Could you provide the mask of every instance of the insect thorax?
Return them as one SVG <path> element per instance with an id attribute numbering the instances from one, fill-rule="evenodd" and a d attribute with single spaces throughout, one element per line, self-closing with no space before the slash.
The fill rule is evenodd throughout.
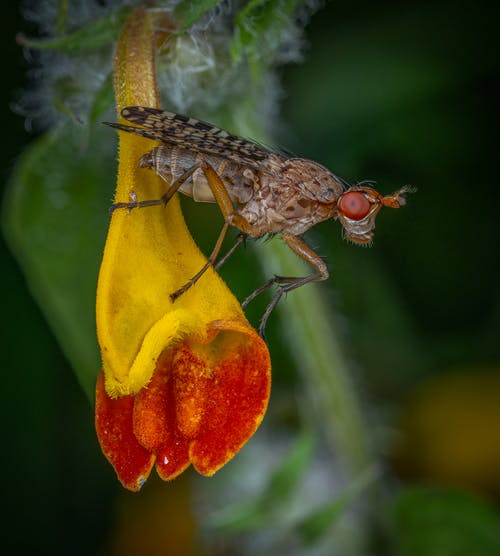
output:
<path id="1" fill-rule="evenodd" d="M 254 188 L 254 196 L 242 209 L 240 213 L 257 228 L 256 235 L 286 231 L 295 235 L 301 234 L 318 222 L 337 216 L 336 200 L 343 191 L 343 187 L 340 181 L 326 169 L 320 165 L 309 160 L 294 158 L 289 159 L 277 158 L 270 161 L 274 168 L 272 173 L 262 173 Z"/>

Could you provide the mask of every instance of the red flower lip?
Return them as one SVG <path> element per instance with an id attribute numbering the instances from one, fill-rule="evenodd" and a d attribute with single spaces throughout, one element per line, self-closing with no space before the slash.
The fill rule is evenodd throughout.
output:
<path id="1" fill-rule="evenodd" d="M 102 450 L 115 469 L 122 484 L 130 490 L 139 490 L 155 463 L 159 475 L 166 480 L 174 479 L 191 464 L 203 475 L 210 476 L 232 458 L 253 434 L 262 420 L 266 410 L 270 392 L 270 361 L 266 345 L 247 323 L 217 322 L 212 327 L 216 335 L 208 343 L 200 344 L 185 340 L 171 349 L 166 349 L 159 359 L 150 383 L 137 394 L 111 399 L 104 387 L 103 374 L 99 377 L 96 400 L 96 429 Z"/>

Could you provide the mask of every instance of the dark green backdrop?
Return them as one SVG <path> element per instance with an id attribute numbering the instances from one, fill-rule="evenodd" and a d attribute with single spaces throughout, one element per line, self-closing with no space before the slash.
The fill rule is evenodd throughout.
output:
<path id="1" fill-rule="evenodd" d="M 283 69 L 283 119 L 287 127 L 278 133 L 279 142 L 295 152 L 320 161 L 348 180 L 375 179 L 384 193 L 408 183 L 418 188 L 405 209 L 380 216 L 374 246 L 371 250 L 357 248 L 341 241 L 338 224 L 324 223 L 312 234 L 312 241 L 327 258 L 333 277 L 328 287 L 345 324 L 346 350 L 359 366 L 365 395 L 376 408 L 394 407 L 400 398 L 424 377 L 456 368 L 500 363 L 500 272 L 498 238 L 500 191 L 498 180 L 498 128 L 493 121 L 498 102 L 498 53 L 493 39 L 497 31 L 494 14 L 475 4 L 460 8 L 453 2 L 364 2 L 349 4 L 332 2 L 316 14 L 308 27 L 304 63 Z M 93 431 L 93 414 L 53 336 L 31 297 L 17 264 L 2 240 L 0 245 L 2 308 L 1 354 L 3 447 L 2 452 L 2 527 L 8 554 L 94 554 L 107 536 L 114 493 L 119 489 L 111 469 L 101 456 Z M 11 112 L 8 105 L 25 83 L 26 62 L 13 37 L 18 30 L 29 30 L 12 2 L 3 10 L 2 55 L 3 88 L 2 177 L 5 182 L 24 146 L 33 138 L 23 129 L 23 120 Z"/>

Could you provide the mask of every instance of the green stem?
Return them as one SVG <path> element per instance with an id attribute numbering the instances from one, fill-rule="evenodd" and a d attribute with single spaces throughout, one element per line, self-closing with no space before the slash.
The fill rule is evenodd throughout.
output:
<path id="1" fill-rule="evenodd" d="M 351 474 L 355 476 L 375 464 L 360 404 L 341 345 L 341 341 L 335 318 L 324 293 L 329 283 L 307 285 L 292 292 L 279 303 L 278 310 L 289 347 L 306 384 L 332 451 L 336 456 L 340 455 Z M 271 241 L 264 250 L 259 245 L 259 259 L 266 276 L 274 274 L 289 276 L 301 276 L 309 271 L 289 248 L 283 242 Z"/>

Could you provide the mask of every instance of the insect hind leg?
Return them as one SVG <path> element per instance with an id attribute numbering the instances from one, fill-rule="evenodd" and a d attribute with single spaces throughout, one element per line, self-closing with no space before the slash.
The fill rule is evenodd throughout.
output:
<path id="1" fill-rule="evenodd" d="M 265 328 L 268 320 L 271 314 L 281 299 L 283 295 L 308 283 L 322 281 L 328 279 L 329 273 L 325 263 L 317 253 L 309 247 L 298 237 L 283 231 L 282 238 L 289 247 L 300 257 L 316 269 L 316 272 L 303 277 L 293 277 L 275 276 L 269 280 L 262 286 L 254 291 L 243 301 L 242 306 L 244 308 L 255 298 L 269 289 L 274 285 L 278 285 L 278 289 L 266 309 L 262 317 L 259 327 L 259 335 L 265 339 Z"/>
<path id="2" fill-rule="evenodd" d="M 265 340 L 265 330 L 269 317 L 280 301 L 283 295 L 310 282 L 319 281 L 323 279 L 316 273 L 303 277 L 286 277 L 277 275 L 270 279 L 263 285 L 250 294 L 242 303 L 242 308 L 245 308 L 250 302 L 273 286 L 278 284 L 278 288 L 271 301 L 263 314 L 259 327 L 259 335 Z"/>

